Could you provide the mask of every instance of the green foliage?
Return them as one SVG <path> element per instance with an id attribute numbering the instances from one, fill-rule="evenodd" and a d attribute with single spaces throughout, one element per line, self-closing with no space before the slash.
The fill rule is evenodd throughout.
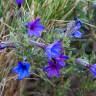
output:
<path id="1" fill-rule="evenodd" d="M 2 5 L 1 2 L 2 4 L 1 0 L 0 1 L 0 17 L 2 17 Z"/>
<path id="2" fill-rule="evenodd" d="M 64 81 L 64 85 L 58 85 L 56 88 L 56 96 L 67 96 L 68 92 L 70 89 L 70 80 L 66 80 L 68 81 Z"/>

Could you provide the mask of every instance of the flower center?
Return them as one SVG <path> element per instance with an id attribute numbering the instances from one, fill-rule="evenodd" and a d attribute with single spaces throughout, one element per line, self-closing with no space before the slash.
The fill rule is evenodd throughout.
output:
<path id="1" fill-rule="evenodd" d="M 26 70 L 26 65 L 23 64 L 22 67 L 22 69 Z"/>
<path id="2" fill-rule="evenodd" d="M 52 69 L 56 69 L 56 65 L 54 64 L 50 67 L 52 67 Z"/>
<path id="3" fill-rule="evenodd" d="M 34 27 L 33 25 L 29 27 L 31 28 L 29 29 L 34 30 L 35 26 Z"/>

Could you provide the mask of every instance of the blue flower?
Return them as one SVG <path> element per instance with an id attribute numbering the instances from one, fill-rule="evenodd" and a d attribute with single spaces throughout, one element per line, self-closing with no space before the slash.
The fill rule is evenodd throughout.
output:
<path id="1" fill-rule="evenodd" d="M 82 37 L 82 33 L 80 31 L 76 31 L 71 34 L 73 36 L 71 37 L 81 38 Z"/>
<path id="2" fill-rule="evenodd" d="M 27 26 L 28 30 L 28 35 L 31 36 L 33 35 L 37 37 L 40 37 L 42 32 L 45 28 L 40 22 L 40 18 L 37 18 L 36 20 L 29 22 L 28 22 L 26 26 Z"/>
<path id="3" fill-rule="evenodd" d="M 21 80 L 24 78 L 29 76 L 30 75 L 29 72 L 30 64 L 27 62 L 23 62 L 19 61 L 17 66 L 13 68 L 12 72 L 13 70 L 13 72 L 18 74 L 18 79 Z"/>
<path id="4" fill-rule="evenodd" d="M 72 30 L 71 37 L 81 38 L 82 37 L 82 33 L 79 31 L 82 25 L 82 23 L 78 18 L 75 22 L 75 25 L 73 29 Z"/>
<path id="5" fill-rule="evenodd" d="M 76 19 L 75 22 L 75 26 L 77 29 L 78 31 L 80 29 L 82 25 L 82 21 L 78 19 Z"/>
<path id="6" fill-rule="evenodd" d="M 62 44 L 60 40 L 55 42 L 51 44 L 50 43 L 47 47 L 46 45 L 45 52 L 45 53 L 49 59 L 60 56 L 61 54 L 62 48 Z"/>
<path id="7" fill-rule="evenodd" d="M 89 68 L 90 72 L 92 73 L 95 78 L 96 78 L 96 64 L 92 64 L 94 65 L 90 65 Z"/>
<path id="8" fill-rule="evenodd" d="M 63 62 L 68 59 L 69 59 L 69 57 L 64 55 L 59 56 L 61 57 L 56 58 L 52 58 L 52 60 L 49 60 L 48 65 L 49 66 L 44 67 L 44 71 L 47 72 L 48 77 L 51 78 L 55 76 L 55 77 L 59 77 L 60 75 L 60 69 L 64 67 L 65 67 L 66 64 Z"/>
<path id="9" fill-rule="evenodd" d="M 16 0 L 16 2 L 19 8 L 20 8 L 24 1 L 25 0 Z"/>

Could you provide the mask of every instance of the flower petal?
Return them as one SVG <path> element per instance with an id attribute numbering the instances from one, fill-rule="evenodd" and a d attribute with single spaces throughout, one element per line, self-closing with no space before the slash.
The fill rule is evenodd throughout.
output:
<path id="1" fill-rule="evenodd" d="M 45 52 L 49 59 L 60 56 L 61 52 L 60 52 L 62 49 L 61 41 L 56 41 L 55 43 L 51 44 L 50 44 L 46 47 Z"/>
<path id="2" fill-rule="evenodd" d="M 82 37 L 82 33 L 80 31 L 76 31 L 72 33 L 72 37 L 81 38 Z"/>
<path id="3" fill-rule="evenodd" d="M 34 35 L 34 31 L 29 29 L 28 30 L 28 35 L 30 36 Z"/>
<path id="4" fill-rule="evenodd" d="M 36 18 L 34 21 L 33 20 L 31 24 L 37 25 L 40 24 L 40 18 Z"/>
<path id="5" fill-rule="evenodd" d="M 96 76 L 96 64 L 92 65 L 89 69 L 90 71 L 94 76 L 95 78 Z"/>
<path id="6" fill-rule="evenodd" d="M 48 73 L 48 77 L 52 78 L 52 77 L 56 76 L 54 77 L 59 77 L 60 75 L 59 70 L 54 69 L 54 70 L 50 68 L 47 73 Z"/>
<path id="7" fill-rule="evenodd" d="M 28 27 L 28 35 L 30 36 L 35 35 L 36 37 L 40 37 L 42 32 L 45 28 L 40 22 L 40 18 L 37 18 L 37 19 L 31 22 L 29 22 L 25 25 Z"/>
<path id="8" fill-rule="evenodd" d="M 13 68 L 12 71 L 13 72 L 18 73 L 20 70 L 21 69 L 17 66 Z"/>
<path id="9" fill-rule="evenodd" d="M 24 1 L 25 0 L 16 0 L 16 2 L 19 8 L 20 8 Z"/>
<path id="10" fill-rule="evenodd" d="M 20 71 L 18 75 L 18 79 L 20 80 L 24 79 L 24 78 L 29 76 L 29 72 L 25 70 L 26 71 L 21 70 L 23 71 Z"/>

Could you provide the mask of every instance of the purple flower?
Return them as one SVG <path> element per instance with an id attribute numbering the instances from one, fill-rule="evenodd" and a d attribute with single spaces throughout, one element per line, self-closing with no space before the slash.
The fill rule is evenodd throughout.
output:
<path id="1" fill-rule="evenodd" d="M 52 78 L 52 77 L 56 76 L 54 77 L 59 77 L 60 75 L 61 64 L 60 66 L 57 62 L 57 65 L 56 62 L 52 61 L 49 61 L 48 64 L 48 66 L 44 67 L 44 71 L 47 72 L 48 77 Z"/>
<path id="2" fill-rule="evenodd" d="M 89 68 L 90 72 L 92 73 L 95 78 L 96 78 L 96 64 L 92 64 L 94 65 L 90 65 Z"/>
<path id="3" fill-rule="evenodd" d="M 78 18 L 75 22 L 75 25 L 72 31 L 71 36 L 72 37 L 81 38 L 82 37 L 82 33 L 79 31 L 82 25 L 82 23 Z"/>
<path id="4" fill-rule="evenodd" d="M 40 22 L 40 18 L 37 18 L 36 20 L 29 22 L 28 22 L 26 26 L 27 26 L 28 30 L 28 35 L 31 36 L 33 35 L 37 37 L 40 37 L 42 32 L 45 28 Z"/>
<path id="5" fill-rule="evenodd" d="M 52 77 L 56 76 L 54 77 L 59 77 L 60 75 L 60 69 L 64 67 L 65 67 L 64 59 L 65 60 L 66 60 L 70 57 L 63 55 L 62 55 L 59 57 L 54 59 L 53 57 L 52 60 L 49 60 L 48 65 L 49 66 L 44 67 L 44 71 L 47 72 L 48 77 L 52 78 Z"/>
<path id="6" fill-rule="evenodd" d="M 19 61 L 17 66 L 13 68 L 13 70 L 12 71 L 18 74 L 18 79 L 21 80 L 24 78 L 29 76 L 29 72 L 30 64 L 27 62 L 23 62 Z"/>
<path id="7" fill-rule="evenodd" d="M 24 1 L 25 0 L 16 0 L 16 2 L 19 8 L 20 8 Z"/>
<path id="8" fill-rule="evenodd" d="M 60 40 L 55 42 L 51 44 L 50 43 L 47 47 L 46 45 L 45 52 L 45 53 L 49 59 L 57 57 L 61 55 L 62 48 L 62 44 Z"/>

